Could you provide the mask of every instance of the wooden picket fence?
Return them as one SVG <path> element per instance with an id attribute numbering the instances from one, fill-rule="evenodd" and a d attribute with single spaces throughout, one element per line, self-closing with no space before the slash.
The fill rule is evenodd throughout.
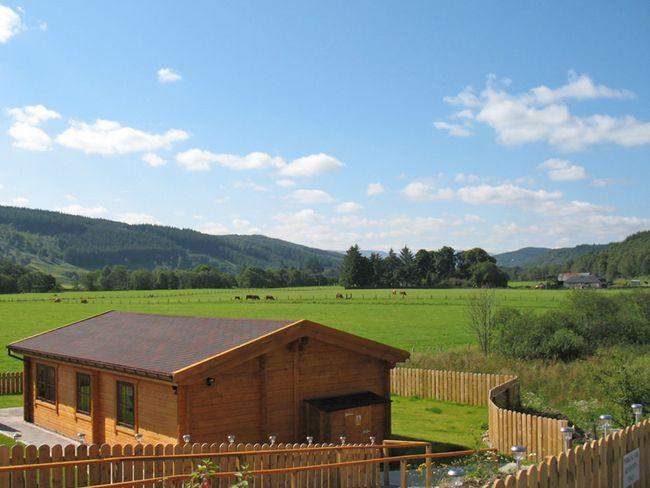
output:
<path id="1" fill-rule="evenodd" d="M 362 460 L 375 460 L 382 457 L 382 446 L 315 444 L 309 447 L 305 444 L 238 444 L 234 446 L 224 443 L 220 444 L 150 445 L 117 445 L 51 446 L 17 445 L 10 447 L 0 446 L 0 488 L 75 488 L 187 474 L 191 473 L 205 459 L 211 459 L 219 472 L 241 472 L 244 465 L 247 471 L 266 469 L 281 469 Z M 342 488 L 366 486 L 380 486 L 380 461 L 335 469 L 312 470 L 298 473 L 292 481 L 290 473 L 252 476 L 248 483 L 251 488 L 300 487 Z M 134 484 L 138 488 L 179 488 L 183 483 L 179 481 Z M 217 488 L 229 487 L 236 482 L 233 478 L 213 478 L 211 486 Z M 59 465 L 63 462 L 105 459 L 127 457 L 126 459 L 77 465 Z M 3 471 L 2 466 L 40 465 L 16 471 Z M 198 454 L 194 457 L 166 459 L 168 455 L 187 455 Z"/>
<path id="2" fill-rule="evenodd" d="M 610 435 L 547 458 L 542 462 L 493 483 L 492 488 L 650 488 L 650 420 L 646 420 Z M 638 481 L 624 484 L 624 455 L 632 453 L 638 448 Z M 632 475 L 636 469 L 629 469 L 628 476 Z"/>
<path id="3" fill-rule="evenodd" d="M 23 390 L 23 372 L 0 372 L 0 395 L 21 394 Z"/>
<path id="4" fill-rule="evenodd" d="M 463 403 L 476 406 L 487 406 L 489 415 L 489 442 L 503 454 L 510 455 L 510 448 L 514 445 L 523 445 L 527 447 L 531 460 L 542 460 L 546 456 L 560 453 L 563 446 L 563 438 L 560 428 L 567 425 L 566 420 L 558 420 L 540 416 L 521 413 L 513 409 L 519 408 L 519 379 L 513 375 L 484 374 L 439 370 L 432 370 L 409 368 L 396 368 L 391 371 L 391 393 L 404 396 L 417 396 L 424 398 Z"/>

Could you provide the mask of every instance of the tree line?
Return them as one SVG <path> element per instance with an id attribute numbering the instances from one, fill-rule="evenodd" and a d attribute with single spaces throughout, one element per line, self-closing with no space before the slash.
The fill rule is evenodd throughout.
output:
<path id="1" fill-rule="evenodd" d="M 44 292 L 57 290 L 58 286 L 55 277 L 49 274 L 34 270 L 4 259 L 0 261 L 0 293 L 21 293 Z"/>
<path id="2" fill-rule="evenodd" d="M 480 247 L 462 251 L 457 251 L 448 246 L 432 251 L 421 249 L 414 254 L 406 245 L 397 255 L 392 248 L 384 258 L 378 253 L 373 253 L 368 257 L 364 256 L 357 245 L 353 245 L 347 251 L 340 269 L 339 282 L 347 288 L 462 287 L 507 287 L 509 276 L 496 265 L 496 260 Z"/>

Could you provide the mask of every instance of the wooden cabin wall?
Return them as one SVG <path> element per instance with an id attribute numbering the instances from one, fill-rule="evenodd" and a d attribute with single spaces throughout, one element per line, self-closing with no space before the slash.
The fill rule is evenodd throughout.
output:
<path id="1" fill-rule="evenodd" d="M 143 435 L 143 443 L 173 443 L 177 441 L 177 400 L 170 384 L 159 383 L 136 377 L 120 376 L 107 371 L 87 368 L 61 362 L 31 358 L 31 391 L 33 406 L 33 418 L 35 424 L 74 439 L 80 431 L 85 433 L 87 443 L 134 443 L 134 435 L 137 430 Z M 136 425 L 134 429 L 116 426 L 116 383 L 118 379 L 136 384 Z M 38 363 L 50 365 L 56 368 L 57 390 L 57 400 L 55 405 L 35 399 L 35 385 L 36 367 Z M 91 375 L 91 416 L 76 412 L 76 372 L 83 372 Z"/>
<path id="2" fill-rule="evenodd" d="M 298 343 L 279 347 L 261 356 L 226 370 L 214 369 L 181 388 L 187 388 L 187 426 L 194 442 L 224 442 L 228 434 L 235 434 L 238 442 L 264 442 L 270 434 L 277 435 L 278 442 L 303 441 L 308 433 L 305 399 L 371 391 L 379 395 L 389 397 L 389 368 L 386 362 L 310 338 L 299 347 Z M 379 440 L 386 436 L 390 405 L 373 408 L 372 430 Z M 214 386 L 207 386 L 204 380 L 208 377 L 215 377 Z"/>

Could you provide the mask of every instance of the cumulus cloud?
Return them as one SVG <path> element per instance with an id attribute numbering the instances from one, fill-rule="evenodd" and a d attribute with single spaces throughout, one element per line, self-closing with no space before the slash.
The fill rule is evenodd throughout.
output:
<path id="1" fill-rule="evenodd" d="M 487 185 L 469 186 L 458 189 L 458 194 L 463 201 L 470 204 L 498 204 L 505 205 L 526 202 L 538 202 L 561 199 L 562 195 L 561 192 L 555 191 L 551 192 L 544 190 L 533 190 L 524 188 L 510 184 L 504 184 L 495 186 Z"/>
<path id="2" fill-rule="evenodd" d="M 176 159 L 179 164 L 189 171 L 206 171 L 210 170 L 212 165 L 217 164 L 230 169 L 237 170 L 246 170 L 261 169 L 271 167 L 281 167 L 284 163 L 281 157 L 273 157 L 266 153 L 260 152 L 252 152 L 244 156 L 232 154 L 218 154 L 210 151 L 194 148 L 177 154 Z"/>
<path id="3" fill-rule="evenodd" d="M 337 212 L 342 213 L 354 213 L 359 211 L 363 208 L 362 207 L 361 205 L 353 201 L 349 201 L 347 202 L 343 202 L 338 205 L 337 204 L 336 210 Z"/>
<path id="4" fill-rule="evenodd" d="M 116 218 L 119 221 L 129 224 L 133 225 L 138 224 L 158 224 L 157 220 L 150 214 L 133 212 L 128 212 L 126 213 L 118 214 Z"/>
<path id="5" fill-rule="evenodd" d="M 448 200 L 454 197 L 454 191 L 449 188 L 438 188 L 432 183 L 424 181 L 415 181 L 408 184 L 401 192 L 411 201 L 422 202 L 442 200 Z"/>
<path id="6" fill-rule="evenodd" d="M 29 202 L 29 199 L 25 197 L 17 197 L 12 200 L 12 202 L 13 204 L 20 207 L 26 206 Z"/>
<path id="7" fill-rule="evenodd" d="M 460 183 L 475 183 L 486 178 L 481 178 L 480 176 L 473 174 L 457 173 L 454 177 L 454 181 Z"/>
<path id="8" fill-rule="evenodd" d="M 595 144 L 609 143 L 629 147 L 650 144 L 650 123 L 639 120 L 632 116 L 613 116 L 602 114 L 581 116 L 572 114 L 565 102 L 572 100 L 579 100 L 605 98 L 629 98 L 633 96 L 632 92 L 595 84 L 588 76 L 570 73 L 568 83 L 556 89 L 540 86 L 523 93 L 510 93 L 507 86 L 498 86 L 494 77 L 489 77 L 485 89 L 477 96 L 470 87 L 453 97 L 446 97 L 445 101 L 450 104 L 463 107 L 466 127 L 471 127 L 472 123 L 486 125 L 494 129 L 500 142 L 506 145 L 517 145 L 536 142 L 545 142 L 564 151 L 576 151 Z M 444 125 L 439 128 L 449 130 Z M 465 136 L 461 133 L 456 135 Z"/>
<path id="9" fill-rule="evenodd" d="M 292 177 L 309 177 L 342 168 L 345 165 L 337 159 L 324 153 L 320 153 L 299 158 L 281 168 L 280 173 L 285 176 Z"/>
<path id="10" fill-rule="evenodd" d="M 24 27 L 19 13 L 4 5 L 0 5 L 0 43 L 4 44 L 21 31 Z"/>
<path id="11" fill-rule="evenodd" d="M 433 123 L 435 128 L 441 130 L 446 130 L 451 136 L 462 137 L 467 137 L 472 135 L 472 131 L 467 127 L 463 125 L 441 121 L 437 121 Z"/>
<path id="12" fill-rule="evenodd" d="M 228 228 L 224 225 L 220 223 L 216 222 L 207 222 L 200 227 L 199 226 L 199 231 L 206 234 L 217 235 L 221 235 L 228 234 Z"/>
<path id="13" fill-rule="evenodd" d="M 187 132 L 176 129 L 171 129 L 162 134 L 157 134 L 143 131 L 122 125 L 118 122 L 98 119 L 92 124 L 71 120 L 70 127 L 56 137 L 57 143 L 68 148 L 80 150 L 87 154 L 112 155 L 151 151 L 159 149 L 169 149 L 174 142 L 186 140 L 189 136 Z"/>
<path id="14" fill-rule="evenodd" d="M 293 180 L 289 179 L 280 179 L 275 182 L 277 186 L 279 186 L 285 188 L 289 188 L 294 187 L 296 183 Z"/>
<path id="15" fill-rule="evenodd" d="M 7 133 L 14 139 L 12 146 L 31 151 L 46 151 L 51 149 L 52 143 L 51 137 L 42 129 L 39 126 L 46 121 L 61 118 L 60 114 L 40 104 L 36 105 L 11 108 L 7 109 L 7 114 L 14 120 Z"/>
<path id="16" fill-rule="evenodd" d="M 366 190 L 366 194 L 369 196 L 374 196 L 379 195 L 385 192 L 385 189 L 382 183 L 376 182 L 378 183 L 369 183 Z"/>
<path id="17" fill-rule="evenodd" d="M 170 68 L 162 68 L 157 71 L 158 82 L 162 83 L 166 83 L 175 82 L 182 80 L 181 74 L 175 70 Z"/>
<path id="18" fill-rule="evenodd" d="M 584 167 L 574 164 L 567 160 L 561 159 L 549 159 L 540 164 L 540 168 L 546 171 L 548 178 L 554 181 L 572 181 L 586 179 L 588 176 Z"/>
<path id="19" fill-rule="evenodd" d="M 77 204 L 74 204 L 62 207 L 55 208 L 56 211 L 68 214 L 77 215 L 88 217 L 99 217 L 104 215 L 108 213 L 108 210 L 104 207 L 100 205 L 91 207 L 85 207 L 81 205 Z"/>
<path id="20" fill-rule="evenodd" d="M 300 203 L 305 204 L 322 204 L 333 203 L 335 200 L 331 195 L 326 192 L 322 190 L 314 189 L 299 189 L 292 192 L 290 196 L 294 200 Z"/>
<path id="21" fill-rule="evenodd" d="M 165 159 L 154 153 L 148 152 L 150 153 L 145 153 L 142 157 L 142 159 L 148 166 L 153 167 L 159 167 L 167 164 L 167 161 Z"/>

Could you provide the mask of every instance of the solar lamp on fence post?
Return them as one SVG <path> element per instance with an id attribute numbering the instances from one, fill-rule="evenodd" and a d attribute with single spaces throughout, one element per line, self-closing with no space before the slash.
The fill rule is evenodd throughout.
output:
<path id="1" fill-rule="evenodd" d="M 82 432 L 78 432 L 80 433 L 77 433 L 77 438 L 80 445 L 85 445 L 86 434 Z"/>
<path id="2" fill-rule="evenodd" d="M 376 442 L 376 437 L 372 435 L 368 437 L 370 438 L 369 439 L 370 445 L 374 445 Z"/>
<path id="3" fill-rule="evenodd" d="M 345 436 L 341 436 L 339 437 L 341 445 L 344 446 L 346 443 L 346 438 Z"/>
<path id="4" fill-rule="evenodd" d="M 515 445 L 511 447 L 511 452 L 515 460 L 517 466 L 517 470 L 520 470 L 522 462 L 525 458 L 527 449 L 526 446 L 519 445 Z"/>
<path id="5" fill-rule="evenodd" d="M 141 444 L 142 443 L 143 435 L 140 433 L 135 433 L 134 436 L 135 439 L 137 444 Z"/>
<path id="6" fill-rule="evenodd" d="M 310 446 L 313 444 L 314 438 L 313 436 L 308 436 L 306 437 L 307 445 Z"/>
<path id="7" fill-rule="evenodd" d="M 18 443 L 22 437 L 22 434 L 19 432 L 14 432 L 12 435 L 12 437 L 15 443 Z"/>
<path id="8" fill-rule="evenodd" d="M 228 443 L 231 445 L 235 443 L 236 438 L 235 435 L 231 434 L 227 436 Z"/>
<path id="9" fill-rule="evenodd" d="M 570 450 L 572 446 L 572 442 L 574 431 L 575 430 L 571 427 L 565 426 L 567 427 L 561 427 L 561 432 L 563 435 L 563 439 L 565 444 L 565 448 L 566 450 Z"/>
<path id="10" fill-rule="evenodd" d="M 613 418 L 612 415 L 607 414 L 603 414 L 599 416 L 599 418 L 603 433 L 603 436 L 606 437 L 611 426 Z"/>
<path id="11" fill-rule="evenodd" d="M 186 444 L 190 443 L 191 439 L 191 435 L 188 434 L 184 434 L 182 437 L 183 442 Z"/>
<path id="12" fill-rule="evenodd" d="M 465 469 L 458 467 L 456 468 L 452 468 L 448 470 L 447 475 L 450 479 L 453 487 L 462 487 L 464 482 L 465 474 Z"/>
<path id="13" fill-rule="evenodd" d="M 637 403 L 631 405 L 632 411 L 634 415 L 635 419 L 635 423 L 639 423 L 641 420 L 643 412 L 643 404 Z"/>
<path id="14" fill-rule="evenodd" d="M 268 436 L 270 446 L 271 446 L 275 445 L 277 438 L 277 436 L 275 435 L 269 435 L 269 438 Z"/>

